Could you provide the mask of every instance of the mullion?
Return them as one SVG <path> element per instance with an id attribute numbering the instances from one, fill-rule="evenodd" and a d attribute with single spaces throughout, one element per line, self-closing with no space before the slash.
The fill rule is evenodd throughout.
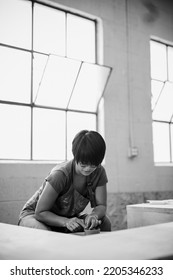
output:
<path id="1" fill-rule="evenodd" d="M 170 162 L 172 163 L 173 162 L 173 158 L 172 149 L 173 149 L 172 145 L 172 141 L 171 128 L 173 124 L 171 123 L 169 123 L 169 134 L 170 148 Z"/>
<path id="2" fill-rule="evenodd" d="M 31 144 L 30 159 L 33 160 L 33 120 L 34 122 L 33 117 L 33 59 L 34 61 L 33 46 L 34 30 L 34 4 L 32 1 L 32 24 L 31 33 L 32 31 L 31 38 L 31 55 L 32 53 L 31 58 L 31 133 L 30 138 Z"/>

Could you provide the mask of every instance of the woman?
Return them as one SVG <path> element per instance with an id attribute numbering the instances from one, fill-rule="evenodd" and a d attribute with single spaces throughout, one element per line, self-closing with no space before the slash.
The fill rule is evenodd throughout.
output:
<path id="1" fill-rule="evenodd" d="M 20 214 L 19 221 L 19 225 L 29 227 L 40 229 L 51 230 L 61 232 L 73 232 L 82 231 L 85 229 L 92 229 L 100 227 L 100 230 L 107 231 L 111 231 L 111 225 L 106 213 L 106 207 L 107 193 L 106 188 L 107 178 L 105 170 L 101 163 L 104 157 L 106 148 L 105 141 L 99 133 L 95 131 L 81 130 L 75 137 L 72 143 L 73 160 L 65 162 L 54 167 L 46 178 L 39 190 L 30 198 L 24 206 Z M 83 214 L 82 212 L 90 201 L 92 210 L 90 214 Z"/>

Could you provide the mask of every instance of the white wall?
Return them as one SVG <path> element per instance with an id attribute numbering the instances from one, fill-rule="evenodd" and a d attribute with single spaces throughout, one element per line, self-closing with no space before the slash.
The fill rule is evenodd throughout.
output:
<path id="1" fill-rule="evenodd" d="M 128 192 L 173 191 L 173 167 L 155 167 L 153 161 L 152 130 L 151 105 L 150 72 L 150 62 L 149 41 L 151 36 L 162 38 L 167 41 L 173 42 L 173 2 L 166 0 L 151 0 L 156 10 L 154 19 L 145 5 L 146 1 L 138 0 L 128 0 L 126 5 L 126 0 L 56 0 L 52 1 L 100 17 L 103 21 L 104 51 L 104 64 L 113 67 L 113 71 L 105 94 L 105 137 L 107 145 L 106 166 L 109 179 L 108 190 L 109 194 Z M 39 187 L 44 177 L 53 166 L 49 164 L 16 164 L 0 163 L 0 221 L 8 221 L 12 222 L 16 221 L 16 213 L 13 218 L 13 213 L 19 210 L 24 201 Z M 139 149 L 139 156 L 133 159 L 128 158 L 128 150 L 130 142 Z"/>
<path id="2" fill-rule="evenodd" d="M 0 166 L 0 222 L 8 222 L 13 224 L 17 224 L 18 220 L 19 213 L 27 199 L 29 199 L 40 186 L 44 178 L 49 172 L 54 165 L 46 164 L 32 164 L 24 163 L 26 164 L 20 163 L 17 164 L 13 163 L 1 163 Z"/>
<path id="3" fill-rule="evenodd" d="M 150 64 L 149 40 L 151 36 L 162 38 L 165 40 L 173 42 L 173 3 L 170 1 L 150 1 L 157 7 L 155 18 L 151 17 L 149 12 L 144 4 L 142 4 L 147 1 L 128 0 L 128 15 L 126 15 L 125 6 L 125 1 L 115 1 L 108 19 L 105 22 L 104 36 L 105 42 L 105 62 L 113 66 L 114 70 L 106 95 L 105 103 L 106 109 L 105 115 L 106 117 L 106 138 L 108 149 L 106 163 L 109 179 L 109 191 L 114 192 L 158 191 L 169 190 L 173 190 L 173 172 L 172 167 L 155 167 L 153 161 L 152 131 L 151 122 Z M 133 145 L 138 147 L 139 151 L 139 157 L 130 160 L 127 156 L 130 139 L 131 134 L 131 140 Z M 148 17 L 151 21 L 145 21 Z M 128 31 L 126 24 L 128 19 Z"/>

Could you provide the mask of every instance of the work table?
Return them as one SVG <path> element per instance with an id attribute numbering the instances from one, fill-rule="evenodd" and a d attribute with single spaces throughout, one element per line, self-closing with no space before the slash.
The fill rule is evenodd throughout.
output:
<path id="1" fill-rule="evenodd" d="M 146 203 L 130 205 L 127 205 L 127 218 L 128 228 L 131 228 L 145 226 L 151 225 L 164 223 L 173 222 L 173 201 L 171 200 L 160 201 L 158 200 L 159 201 L 154 201 L 151 203 Z"/>
<path id="2" fill-rule="evenodd" d="M 36 260 L 40 259 L 44 260 L 78 260 L 121 260 L 162 259 L 169 258 L 173 259 L 173 222 L 167 223 L 118 231 L 96 234 L 84 236 L 72 234 L 67 234 L 52 232 L 13 225 L 0 223 L 0 259 L 15 260 L 30 260 L 28 259 Z"/>

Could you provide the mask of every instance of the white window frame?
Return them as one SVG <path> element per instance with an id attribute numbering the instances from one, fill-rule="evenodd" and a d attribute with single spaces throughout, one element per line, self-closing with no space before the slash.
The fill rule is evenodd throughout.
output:
<path id="1" fill-rule="evenodd" d="M 152 45 L 152 42 L 164 47 L 166 50 L 165 59 L 166 63 L 165 68 L 165 77 L 163 78 L 152 77 L 152 64 L 151 67 L 151 86 L 152 106 L 151 104 L 152 110 L 152 116 L 153 138 L 154 160 L 156 165 L 173 165 L 173 108 L 172 106 L 171 116 L 169 119 L 165 119 L 165 117 L 158 117 L 161 116 L 161 111 L 158 109 L 161 107 L 163 112 L 162 104 L 159 108 L 159 106 L 163 99 L 163 95 L 166 91 L 166 86 L 169 85 L 173 88 L 173 79 L 169 75 L 169 66 L 168 47 L 173 51 L 173 44 L 164 41 L 157 38 L 151 38 L 150 42 Z M 159 91 L 155 86 L 155 93 L 157 92 L 154 97 L 154 92 L 152 92 L 152 83 L 159 87 Z M 173 104 L 170 99 L 167 104 Z M 151 63 L 152 61 L 152 51 L 151 53 Z M 158 62 L 158 67 L 162 68 L 161 67 Z M 168 98 L 171 96 L 167 94 Z M 172 93 L 173 96 L 173 90 Z M 167 110 L 167 108 L 164 109 Z"/>

